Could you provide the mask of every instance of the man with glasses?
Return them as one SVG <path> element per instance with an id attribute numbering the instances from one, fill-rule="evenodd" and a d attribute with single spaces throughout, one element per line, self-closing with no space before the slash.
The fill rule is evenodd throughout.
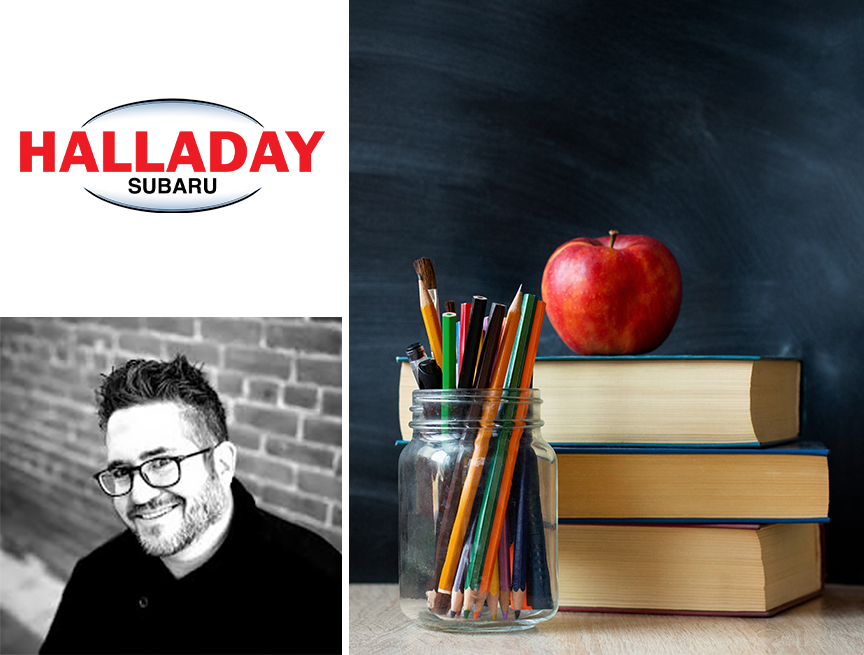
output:
<path id="1" fill-rule="evenodd" d="M 284 521 L 256 507 L 254 499 L 234 477 L 237 450 L 228 438 L 224 407 L 200 370 L 179 355 L 172 361 L 133 360 L 106 376 L 98 393 L 100 425 L 105 433 L 107 467 L 93 476 L 128 529 L 81 560 L 74 569 L 40 653 L 241 653 L 340 652 L 341 626 L 341 555 L 326 541 L 306 529 Z M 327 616 L 323 624 L 308 619 Z"/>

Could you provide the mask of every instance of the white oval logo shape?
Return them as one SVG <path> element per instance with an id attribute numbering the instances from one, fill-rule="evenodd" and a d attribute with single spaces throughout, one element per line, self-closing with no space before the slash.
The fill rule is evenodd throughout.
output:
<path id="1" fill-rule="evenodd" d="M 110 109 L 92 118 L 83 126 L 94 153 L 100 150 L 102 166 L 99 173 L 88 173 L 84 179 L 85 189 L 101 200 L 130 209 L 154 212 L 193 212 L 210 210 L 236 203 L 249 197 L 261 189 L 260 174 L 250 172 L 250 164 L 264 129 L 260 123 L 249 115 L 232 108 L 208 102 L 182 99 L 161 99 L 137 102 Z"/>

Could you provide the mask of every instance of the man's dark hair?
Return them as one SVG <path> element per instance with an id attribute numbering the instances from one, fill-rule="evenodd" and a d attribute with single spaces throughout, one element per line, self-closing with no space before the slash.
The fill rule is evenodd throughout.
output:
<path id="1" fill-rule="evenodd" d="M 158 402 L 173 402 L 182 408 L 185 416 L 194 427 L 194 440 L 203 447 L 228 440 L 225 410 L 218 396 L 208 382 L 200 367 L 190 364 L 184 356 L 179 354 L 169 362 L 155 360 L 133 359 L 103 377 L 103 382 L 97 392 L 99 426 L 104 432 L 110 417 L 115 411 L 134 406 Z"/>

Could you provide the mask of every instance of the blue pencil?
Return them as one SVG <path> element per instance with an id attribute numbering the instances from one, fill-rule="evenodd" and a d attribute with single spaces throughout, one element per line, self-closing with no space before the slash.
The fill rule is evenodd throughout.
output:
<path id="1" fill-rule="evenodd" d="M 526 591 L 527 538 L 529 505 L 528 492 L 528 467 L 526 462 L 528 458 L 523 445 L 517 464 L 518 472 L 518 480 L 516 517 L 514 531 L 514 545 L 513 570 L 511 582 L 512 596 L 512 605 L 515 616 L 518 620 L 524 602 Z"/>

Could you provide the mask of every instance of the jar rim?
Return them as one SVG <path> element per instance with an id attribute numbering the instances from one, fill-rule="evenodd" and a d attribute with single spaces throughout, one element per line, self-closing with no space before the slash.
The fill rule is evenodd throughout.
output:
<path id="1" fill-rule="evenodd" d="M 534 404 L 539 404 L 543 402 L 540 396 L 540 390 L 536 388 L 486 389 L 463 388 L 461 389 L 415 389 L 412 393 L 412 406 L 418 402 L 475 402 L 479 400 L 494 399 L 511 402 L 524 402 Z"/>
<path id="2" fill-rule="evenodd" d="M 458 389 L 414 390 L 412 397 L 410 428 L 437 429 L 447 430 L 457 426 L 478 428 L 482 425 L 489 427 L 497 427 L 513 426 L 514 422 L 537 428 L 544 423 L 539 417 L 539 406 L 543 401 L 540 397 L 538 389 L 528 388 L 517 389 Z M 480 408 L 488 408 L 490 403 L 496 407 L 494 416 L 484 415 Z M 528 413 L 517 417 L 516 412 L 518 407 L 529 408 Z M 447 406 L 451 410 L 445 415 L 444 410 Z"/>

